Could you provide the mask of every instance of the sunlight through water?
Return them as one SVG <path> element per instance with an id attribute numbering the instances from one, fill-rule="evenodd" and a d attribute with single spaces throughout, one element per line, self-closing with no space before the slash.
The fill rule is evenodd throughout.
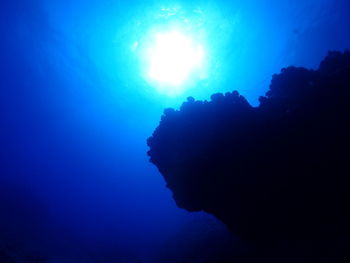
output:
<path id="1" fill-rule="evenodd" d="M 147 55 L 148 63 L 148 74 L 150 79 L 167 86 L 176 93 L 178 91 L 178 87 L 182 85 L 190 76 L 193 72 L 201 68 L 204 57 L 204 51 L 201 45 L 194 43 L 190 36 L 187 36 L 180 32 L 176 31 L 162 33 L 156 34 L 153 45 L 149 48 Z"/>
<path id="2" fill-rule="evenodd" d="M 187 13 L 182 8 L 162 8 L 156 12 L 154 23 L 148 23 L 145 28 L 144 34 L 131 44 L 131 51 L 138 55 L 141 62 L 141 73 L 145 81 L 158 93 L 170 97 L 177 97 L 183 94 L 188 90 L 196 86 L 199 81 L 203 81 L 208 77 L 209 53 L 208 46 L 206 42 L 206 31 L 203 25 L 203 14 L 198 11 L 191 14 Z"/>

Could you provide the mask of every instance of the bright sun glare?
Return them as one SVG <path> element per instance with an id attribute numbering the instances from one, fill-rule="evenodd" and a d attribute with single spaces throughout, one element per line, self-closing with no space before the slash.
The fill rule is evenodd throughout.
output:
<path id="1" fill-rule="evenodd" d="M 187 35 L 179 31 L 170 31 L 168 32 L 156 33 L 153 38 L 146 52 L 147 68 L 146 74 L 150 81 L 158 85 L 170 95 L 176 95 L 182 91 L 185 84 L 194 73 L 199 71 L 203 65 L 204 55 L 204 50 L 202 46 L 194 41 L 194 39 Z"/>

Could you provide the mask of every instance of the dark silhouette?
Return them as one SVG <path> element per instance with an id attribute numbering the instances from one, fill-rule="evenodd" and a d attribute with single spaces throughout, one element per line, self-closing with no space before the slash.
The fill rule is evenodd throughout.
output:
<path id="1" fill-rule="evenodd" d="M 150 161 L 158 167 L 174 197 L 177 205 L 190 211 L 204 211 L 214 215 L 227 225 L 231 231 L 257 247 L 260 259 L 265 255 L 269 259 L 279 261 L 283 255 L 283 262 L 338 262 L 349 258 L 350 245 L 350 168 L 350 51 L 343 52 L 330 52 L 317 70 L 293 67 L 282 69 L 281 73 L 273 76 L 269 91 L 261 98 L 259 107 L 253 107 L 237 92 L 213 95 L 210 101 L 196 101 L 191 97 L 181 106 L 180 110 L 166 109 L 159 125 L 148 140 Z"/>

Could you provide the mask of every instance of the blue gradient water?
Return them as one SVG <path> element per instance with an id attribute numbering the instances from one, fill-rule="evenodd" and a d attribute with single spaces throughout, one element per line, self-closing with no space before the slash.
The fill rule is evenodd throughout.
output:
<path id="1" fill-rule="evenodd" d="M 209 99 L 212 93 L 237 90 L 255 104 L 259 96 L 267 90 L 272 74 L 291 64 L 315 69 L 329 49 L 343 50 L 350 47 L 348 5 L 346 0 L 264 1 L 161 1 L 121 1 L 101 0 L 77 1 L 13 0 L 0 2 L 0 90 L 0 112 L 1 116 L 0 149 L 1 158 L 0 182 L 2 218 L 0 240 L 10 239 L 24 250 L 42 251 L 60 262 L 88 262 L 87 259 L 110 258 L 131 262 L 157 252 L 159 245 L 170 239 L 185 225 L 194 220 L 207 220 L 204 214 L 190 214 L 176 207 L 158 171 L 148 162 L 146 140 L 158 123 L 164 107 L 179 107 L 188 95 L 200 99 Z M 191 83 L 181 95 L 170 97 L 158 92 L 143 76 L 144 65 L 132 46 L 137 40 L 141 45 L 150 27 L 170 21 L 162 17 L 162 8 L 177 8 L 179 13 L 170 19 L 182 19 L 188 17 L 194 28 L 202 32 L 208 54 L 208 74 L 205 79 Z"/>

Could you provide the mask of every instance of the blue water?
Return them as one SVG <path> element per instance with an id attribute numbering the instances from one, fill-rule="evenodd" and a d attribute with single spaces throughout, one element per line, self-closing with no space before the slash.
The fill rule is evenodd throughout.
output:
<path id="1" fill-rule="evenodd" d="M 282 67 L 292 65 L 316 68 L 328 50 L 342 50 L 350 47 L 350 27 L 349 5 L 347 0 L 261 1 L 176 1 L 46 0 L 12 0 L 0 2 L 0 115 L 1 119 L 0 134 L 0 247 L 7 243 L 16 244 L 12 252 L 16 258 L 26 253 L 37 253 L 47 255 L 58 262 L 87 262 L 108 258 L 122 262 L 134 262 L 138 259 L 147 260 L 158 251 L 160 244 L 168 242 L 186 225 L 199 221 L 214 222 L 212 218 L 200 213 L 192 214 L 177 208 L 158 171 L 148 162 L 146 140 L 157 126 L 164 107 L 179 107 L 188 95 L 200 99 L 209 99 L 212 93 L 238 90 L 255 105 L 259 96 L 267 91 L 272 73 L 278 73 Z M 208 76 L 203 80 L 192 83 L 184 93 L 174 98 L 159 93 L 142 75 L 143 67 L 137 52 L 130 51 L 132 44 L 143 39 L 153 25 L 168 22 L 161 16 L 163 7 L 177 8 L 178 12 L 173 19 L 188 17 L 194 28 L 202 30 L 208 55 Z"/>

